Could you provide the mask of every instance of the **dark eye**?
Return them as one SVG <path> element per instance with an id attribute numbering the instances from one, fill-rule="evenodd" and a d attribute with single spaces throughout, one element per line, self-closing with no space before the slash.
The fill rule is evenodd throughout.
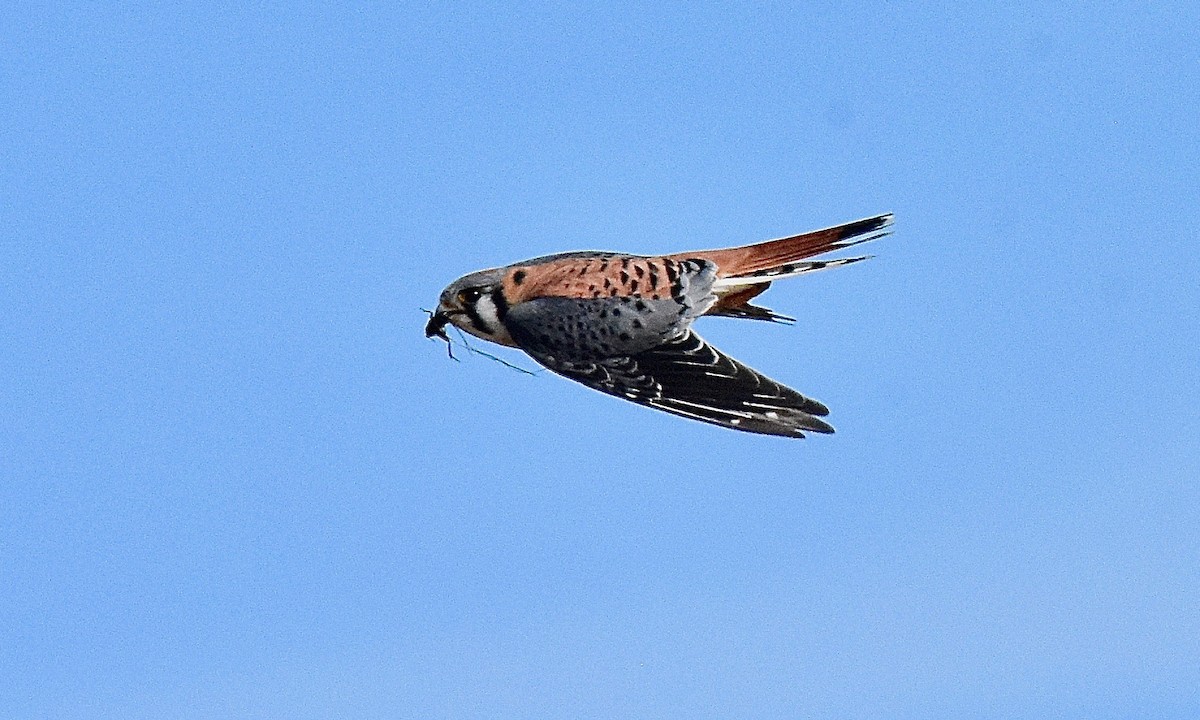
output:
<path id="1" fill-rule="evenodd" d="M 458 293 L 458 300 L 465 305 L 469 305 L 473 304 L 481 298 L 482 292 L 477 288 L 469 288 Z"/>

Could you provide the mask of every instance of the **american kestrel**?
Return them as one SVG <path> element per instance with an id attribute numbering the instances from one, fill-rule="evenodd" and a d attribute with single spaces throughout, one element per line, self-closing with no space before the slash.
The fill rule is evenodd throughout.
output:
<path id="1" fill-rule="evenodd" d="M 825 229 L 745 246 L 652 256 L 596 251 L 559 253 L 465 275 L 446 287 L 425 329 L 426 336 L 449 340 L 444 328 L 449 323 L 481 339 L 521 349 L 549 370 L 602 392 L 684 417 L 746 432 L 802 438 L 804 431 L 831 433 L 835 430 L 823 420 L 829 408 L 757 372 L 706 343 L 691 327 L 697 317 L 711 315 L 789 323 L 795 320 L 749 302 L 776 280 L 862 260 L 867 256 L 812 261 L 805 259 L 876 239 L 889 233 L 893 215 L 885 214 Z"/>

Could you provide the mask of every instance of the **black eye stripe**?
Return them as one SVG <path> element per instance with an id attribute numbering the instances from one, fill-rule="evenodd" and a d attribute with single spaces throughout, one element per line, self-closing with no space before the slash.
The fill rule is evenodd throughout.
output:
<path id="1" fill-rule="evenodd" d="M 489 295 L 495 308 L 496 315 L 499 320 L 503 322 L 508 311 L 508 303 L 504 296 L 501 288 L 497 287 L 490 292 Z"/>

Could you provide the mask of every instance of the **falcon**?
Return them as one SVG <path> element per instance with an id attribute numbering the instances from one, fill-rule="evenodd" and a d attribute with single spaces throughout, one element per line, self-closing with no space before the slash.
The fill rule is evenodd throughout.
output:
<path id="1" fill-rule="evenodd" d="M 804 437 L 805 432 L 832 433 L 826 406 L 758 372 L 706 343 L 691 327 L 703 315 L 788 323 L 796 320 L 750 302 L 777 280 L 865 260 L 868 256 L 815 260 L 808 259 L 889 235 L 893 216 L 885 214 L 837 226 L 745 246 L 650 256 L 598 251 L 567 252 L 470 273 L 453 282 L 442 292 L 424 334 L 450 342 L 445 329 L 450 324 L 478 338 L 522 350 L 547 369 L 599 391 L 672 414 L 741 431 L 787 437 Z"/>

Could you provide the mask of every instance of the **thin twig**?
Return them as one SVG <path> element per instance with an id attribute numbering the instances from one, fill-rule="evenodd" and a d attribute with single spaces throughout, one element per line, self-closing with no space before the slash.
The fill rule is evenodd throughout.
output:
<path id="1" fill-rule="evenodd" d="M 499 363 L 504 366 L 527 375 L 536 376 L 540 371 L 532 371 L 509 362 L 499 357 L 482 350 L 476 348 L 467 341 L 466 336 L 461 329 L 455 327 L 455 331 L 459 335 L 461 344 L 467 351 L 487 358 Z"/>
<path id="2" fill-rule="evenodd" d="M 453 345 L 457 342 L 470 353 L 485 357 L 513 370 L 532 376 L 538 375 L 542 370 L 532 371 L 509 362 L 499 357 L 477 348 L 470 344 L 462 330 L 454 326 L 455 331 L 459 337 L 457 341 L 443 331 L 436 336 L 446 342 L 449 358 L 457 362 L 462 362 L 453 352 Z M 434 312 L 424 308 L 419 308 L 432 318 Z"/>

